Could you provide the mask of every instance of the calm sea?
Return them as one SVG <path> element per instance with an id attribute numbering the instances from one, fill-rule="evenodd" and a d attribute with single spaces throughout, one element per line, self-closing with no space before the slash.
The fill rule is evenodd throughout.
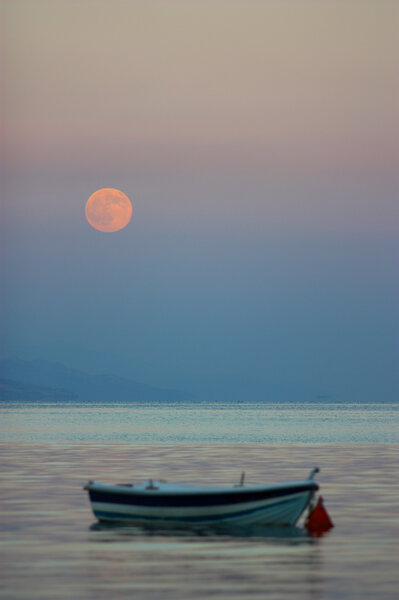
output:
<path id="1" fill-rule="evenodd" d="M 78 403 L 58 404 L 54 405 L 13 403 L 1 405 L 0 439 L 12 441 L 81 442 L 85 441 L 108 443 L 125 442 L 176 443 L 211 443 L 215 442 L 232 443 L 363 443 L 399 443 L 399 404 L 314 404 L 298 404 L 222 403 L 163 403 L 150 404 L 138 403 L 112 404 Z"/>
<path id="2" fill-rule="evenodd" d="M 398 586 L 399 486 L 398 470 L 399 446 L 399 405 L 272 405 L 219 403 L 174 405 L 56 405 L 11 404 L 0 407 L 0 597 L 8 600 L 43 599 L 78 600 L 127 599 L 265 599 L 396 599 Z M 298 527 L 222 534 L 149 530 L 131 527 L 100 527 L 95 524 L 83 486 L 87 478 L 113 482 L 156 478 L 195 483 L 217 482 L 228 485 L 237 482 L 244 469 L 248 484 L 306 478 L 314 464 L 322 468 L 317 480 L 335 528 L 320 538 L 307 535 L 300 522 Z"/>

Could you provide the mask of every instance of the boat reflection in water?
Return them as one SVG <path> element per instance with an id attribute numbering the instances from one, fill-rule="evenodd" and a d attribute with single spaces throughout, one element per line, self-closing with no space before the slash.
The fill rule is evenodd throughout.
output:
<path id="1" fill-rule="evenodd" d="M 92 541 L 99 542 L 129 542 L 141 537 L 146 538 L 156 537 L 161 538 L 175 538 L 182 541 L 202 538 L 219 540 L 236 538 L 247 539 L 255 538 L 272 543 L 303 544 L 312 544 L 317 543 L 315 536 L 304 528 L 299 526 L 231 525 L 194 525 L 182 527 L 181 526 L 145 524 L 137 525 L 130 525 L 120 522 L 95 522 L 90 526 L 89 530 L 100 534 Z"/>

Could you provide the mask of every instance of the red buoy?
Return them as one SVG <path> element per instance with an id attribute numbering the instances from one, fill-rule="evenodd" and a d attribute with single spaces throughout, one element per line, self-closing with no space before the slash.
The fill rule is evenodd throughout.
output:
<path id="1" fill-rule="evenodd" d="M 316 535 L 320 535 L 325 532 L 334 527 L 334 525 L 329 516 L 324 506 L 323 498 L 320 496 L 316 505 L 313 509 L 309 514 L 305 523 L 305 527 L 309 530 L 308 531 Z"/>

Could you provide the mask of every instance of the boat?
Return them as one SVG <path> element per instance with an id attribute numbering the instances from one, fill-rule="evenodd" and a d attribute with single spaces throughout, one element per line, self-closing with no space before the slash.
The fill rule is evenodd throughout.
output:
<path id="1" fill-rule="evenodd" d="M 106 484 L 98 481 L 90 481 L 83 487 L 88 493 L 94 515 L 101 522 L 121 522 L 140 525 L 148 524 L 177 526 L 228 525 L 238 526 L 247 525 L 284 525 L 293 526 L 311 503 L 314 496 L 319 487 L 313 479 L 319 469 L 315 468 L 306 480 L 285 482 L 276 484 L 258 485 L 244 485 L 244 473 L 238 485 L 230 487 L 175 484 L 150 479 L 141 483 Z"/>

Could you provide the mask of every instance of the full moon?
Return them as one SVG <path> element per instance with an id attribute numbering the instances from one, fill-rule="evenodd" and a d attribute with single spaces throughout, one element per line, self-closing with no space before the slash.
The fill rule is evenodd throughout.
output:
<path id="1" fill-rule="evenodd" d="M 86 219 L 93 228 L 103 232 L 115 232 L 125 227 L 130 221 L 132 214 L 132 205 L 128 197 L 122 192 L 116 189 L 110 188 L 104 188 L 98 190 L 91 195 L 87 201 L 85 208 Z"/>

